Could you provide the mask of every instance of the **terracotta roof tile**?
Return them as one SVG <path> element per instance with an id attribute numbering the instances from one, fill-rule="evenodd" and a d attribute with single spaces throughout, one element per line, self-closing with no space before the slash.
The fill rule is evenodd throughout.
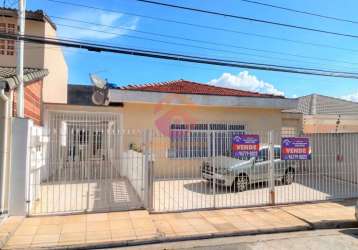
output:
<path id="1" fill-rule="evenodd" d="M 16 68 L 14 67 L 4 67 L 0 66 L 0 81 L 2 81 L 6 82 L 8 86 L 12 89 L 16 88 L 19 82 L 19 81 L 16 74 Z M 24 68 L 24 83 L 26 84 L 33 81 L 44 78 L 44 77 L 48 75 L 49 73 L 47 69 L 33 68 Z"/>
<path id="2" fill-rule="evenodd" d="M 38 10 L 34 11 L 30 10 L 26 10 L 26 19 L 31 20 L 44 22 L 48 22 L 56 31 L 57 28 L 55 24 L 46 13 L 42 10 Z M 17 19 L 17 9 L 12 8 L 8 8 L 0 7 L 0 16 L 11 17 L 16 17 Z"/>
<path id="3" fill-rule="evenodd" d="M 181 79 L 179 80 L 171 81 L 155 83 L 146 84 L 138 85 L 129 85 L 117 88 L 124 90 L 142 91 L 167 93 L 186 94 L 209 95 L 226 96 L 249 97 L 275 98 L 284 98 L 283 96 L 279 96 L 270 94 L 266 94 L 235 89 L 220 87 Z"/>

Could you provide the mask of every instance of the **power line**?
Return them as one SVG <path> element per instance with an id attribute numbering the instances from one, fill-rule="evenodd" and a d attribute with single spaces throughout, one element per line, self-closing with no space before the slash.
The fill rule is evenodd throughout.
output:
<path id="1" fill-rule="evenodd" d="M 84 49 L 95 52 L 106 52 L 137 56 L 160 59 L 178 61 L 188 62 L 192 63 L 213 65 L 231 67 L 253 69 L 259 70 L 280 72 L 322 76 L 344 78 L 358 79 L 358 72 L 352 72 L 332 71 L 321 69 L 297 67 L 269 64 L 245 62 L 243 61 L 225 60 L 214 58 L 200 57 L 182 54 L 176 54 L 150 50 L 142 50 L 125 47 L 109 46 L 96 43 L 85 43 L 72 40 L 58 39 L 36 36 L 11 34 L 5 33 L 0 33 L 0 38 L 15 40 L 24 40 L 22 41 L 41 44 L 45 44 Z"/>
<path id="2" fill-rule="evenodd" d="M 338 63 L 342 63 L 350 65 L 358 65 L 358 63 L 328 58 L 324 58 L 308 56 L 298 54 L 294 54 L 262 49 L 252 48 L 230 44 L 203 40 L 184 37 L 153 32 L 140 30 L 137 29 L 120 26 L 107 25 L 98 23 L 81 20 L 50 15 L 51 18 L 80 23 L 87 24 L 104 27 L 114 29 L 124 30 L 129 31 L 156 36 L 168 38 L 178 39 L 186 41 L 221 46 L 234 48 L 252 51 L 268 53 L 282 55 L 297 57 L 316 60 L 321 61 L 333 61 Z M 93 29 L 86 28 L 80 27 L 80 29 L 93 30 Z M 64 26 L 73 27 L 64 24 L 59 24 L 60 26 Z M 125 34 L 121 36 L 126 36 Z M 101 32 L 103 31 L 98 31 Z"/>
<path id="3" fill-rule="evenodd" d="M 322 18 L 327 19 L 343 22 L 358 24 L 358 21 L 351 20 L 337 17 L 330 16 L 312 12 L 299 10 L 294 9 L 276 5 L 264 3 L 262 2 L 250 0 L 240 0 L 240 1 L 258 5 L 274 8 L 283 10 L 296 13 L 313 16 Z"/>
<path id="4" fill-rule="evenodd" d="M 302 26 L 283 23 L 273 21 L 269 20 L 253 18 L 244 16 L 240 16 L 226 13 L 218 12 L 207 10 L 189 7 L 160 2 L 148 0 L 137 0 L 137 1 L 146 3 L 151 4 L 167 7 L 179 9 L 190 11 L 207 14 L 220 16 L 232 18 L 242 20 L 254 22 L 261 23 L 290 28 L 308 31 L 316 32 L 326 34 L 351 38 L 358 38 L 358 35 L 353 34 L 343 33 L 333 31 L 325 30 L 314 28 Z"/>
<path id="5" fill-rule="evenodd" d="M 286 58 L 267 56 L 256 54 L 246 53 L 229 50 L 219 49 L 200 46 L 174 42 L 167 41 L 149 38 L 143 37 L 124 34 L 113 32 L 82 27 L 69 25 L 58 23 L 56 25 L 60 26 L 81 30 L 85 30 L 108 34 L 119 35 L 123 37 L 127 37 L 129 38 L 148 41 L 166 44 L 179 46 L 193 48 L 201 49 L 209 51 L 213 51 L 231 54 L 237 54 L 235 55 L 255 57 L 266 59 L 280 60 L 285 61 L 299 63 L 304 63 L 315 64 L 314 62 L 299 60 L 294 60 Z"/>
<path id="6" fill-rule="evenodd" d="M 151 16 L 129 12 L 115 10 L 88 5 L 72 2 L 68 2 L 60 0 L 47 0 L 47 1 L 60 4 L 95 10 L 105 12 L 121 14 L 139 17 L 159 21 L 172 23 L 194 27 L 230 33 L 235 34 L 250 36 L 263 38 L 292 43 L 299 44 L 307 45 L 320 48 L 324 47 L 326 48 L 339 50 L 351 52 L 358 52 L 358 50 L 354 49 L 335 46 L 328 44 L 317 43 L 291 39 L 273 36 L 256 33 L 244 32 L 236 30 L 224 28 L 205 25 L 180 21 L 172 19 L 163 18 Z"/>
<path id="7" fill-rule="evenodd" d="M 154 59 L 149 63 L 176 68 L 194 69 L 205 71 L 218 73 L 222 73 L 222 70 L 220 66 L 211 65 L 207 67 L 205 66 L 201 66 L 201 64 L 187 64 L 184 62 L 178 64 L 178 62 L 177 61 L 157 60 Z M 292 74 L 285 76 L 285 78 L 297 80 L 298 79 L 302 80 L 303 78 L 307 81 L 311 81 L 314 76 L 310 75 L 295 74 Z M 28 49 L 32 49 L 37 50 L 44 49 L 43 45 L 34 44 L 30 43 L 26 43 L 32 48 L 26 48 Z M 77 51 L 76 53 L 78 53 L 86 55 L 89 52 L 83 51 L 79 51 L 75 48 L 65 48 L 73 51 Z M 54 45 L 50 46 L 52 47 L 46 46 L 46 49 L 57 50 L 61 47 Z M 327 78 L 325 82 L 333 80 L 334 82 L 335 78 Z M 161 68 L 161 70 L 167 70 Z M 147 49 L 151 49 L 149 48 L 144 48 Z M 114 70 L 110 70 L 110 72 L 112 71 Z M 121 62 L 123 61 L 118 61 Z"/>

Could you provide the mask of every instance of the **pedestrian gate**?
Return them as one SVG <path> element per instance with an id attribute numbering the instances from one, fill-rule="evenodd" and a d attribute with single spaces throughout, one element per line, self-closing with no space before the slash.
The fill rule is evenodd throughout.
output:
<path id="1" fill-rule="evenodd" d="M 127 171 L 129 158 L 128 154 L 123 158 L 124 153 L 121 147 L 121 142 L 124 136 L 120 128 L 120 115 L 116 113 L 62 112 L 50 111 L 44 128 L 33 127 L 31 137 L 30 175 L 29 186 L 29 206 L 28 210 L 30 215 L 91 211 L 110 211 L 142 207 L 143 175 L 134 176 L 132 171 Z M 144 158 L 140 154 L 129 156 L 138 159 Z"/>

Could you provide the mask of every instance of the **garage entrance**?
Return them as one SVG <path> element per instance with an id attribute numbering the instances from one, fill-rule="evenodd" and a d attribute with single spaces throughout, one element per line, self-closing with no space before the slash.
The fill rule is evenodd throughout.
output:
<path id="1" fill-rule="evenodd" d="M 229 125 L 227 129 L 213 130 L 196 130 L 194 126 L 189 126 L 187 130 L 183 126 L 180 133 L 172 133 L 170 137 L 165 139 L 160 136 L 153 138 L 153 152 L 155 156 L 153 184 L 153 211 L 160 212 L 194 210 L 199 209 L 222 208 L 256 206 L 341 199 L 358 197 L 358 134 L 354 133 L 328 134 L 311 134 L 299 135 L 294 131 L 231 131 Z M 308 160 L 281 160 L 281 141 L 283 137 L 305 137 L 309 139 L 310 151 Z M 232 157 L 232 141 L 233 135 L 240 133 L 260 135 L 260 147 L 259 154 L 255 157 Z M 167 151 L 166 155 L 160 152 L 163 146 Z"/>
<path id="2" fill-rule="evenodd" d="M 121 133 L 120 124 L 120 115 L 116 113 L 107 113 L 50 111 L 44 127 L 33 127 L 31 132 L 29 191 L 29 203 L 28 214 L 33 215 L 60 213 L 106 211 L 135 209 L 143 206 L 141 191 L 133 186 L 134 181 L 136 186 L 143 181 L 142 175 L 135 177 L 126 170 L 128 158 L 123 159 L 121 144 L 124 134 Z"/>

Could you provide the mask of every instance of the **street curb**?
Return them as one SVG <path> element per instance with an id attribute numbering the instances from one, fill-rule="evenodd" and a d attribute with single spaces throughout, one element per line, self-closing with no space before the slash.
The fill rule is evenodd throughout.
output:
<path id="1" fill-rule="evenodd" d="M 272 228 L 256 230 L 250 230 L 237 232 L 233 231 L 233 232 L 218 233 L 200 234 L 184 236 L 174 237 L 155 237 L 150 239 L 136 240 L 130 240 L 114 242 L 95 243 L 75 245 L 71 246 L 48 247 L 44 247 L 32 248 L 33 249 L 52 249 L 56 250 L 73 249 L 89 249 L 110 248 L 119 247 L 134 246 L 150 244 L 166 243 L 175 242 L 195 240 L 202 240 L 207 239 L 227 237 L 244 236 L 280 233 L 286 233 L 291 232 L 312 230 L 312 228 L 308 225 L 304 226 L 300 226 L 280 228 Z"/>
<path id="2" fill-rule="evenodd" d="M 357 227 L 358 225 L 358 221 L 346 220 L 344 221 L 325 221 L 316 223 L 312 223 L 311 227 L 315 230 L 318 229 L 331 229 L 344 228 L 348 228 Z"/>
<path id="3" fill-rule="evenodd" d="M 303 226 L 299 226 L 278 228 L 272 228 L 255 230 L 251 230 L 236 232 L 215 233 L 192 235 L 176 237 L 167 237 L 163 236 L 155 237 L 150 239 L 134 240 L 130 240 L 114 242 L 110 242 L 87 244 L 75 245 L 71 246 L 53 247 L 52 248 L 42 247 L 36 249 L 52 249 L 56 250 L 73 249 L 93 249 L 106 248 L 123 247 L 143 245 L 150 244 L 154 244 L 175 242 L 195 240 L 200 240 L 216 238 L 228 237 L 258 235 L 266 234 L 287 233 L 293 232 L 315 230 L 324 229 L 348 228 L 357 226 L 357 221 L 348 220 L 346 221 L 327 221 L 307 224 Z"/>

